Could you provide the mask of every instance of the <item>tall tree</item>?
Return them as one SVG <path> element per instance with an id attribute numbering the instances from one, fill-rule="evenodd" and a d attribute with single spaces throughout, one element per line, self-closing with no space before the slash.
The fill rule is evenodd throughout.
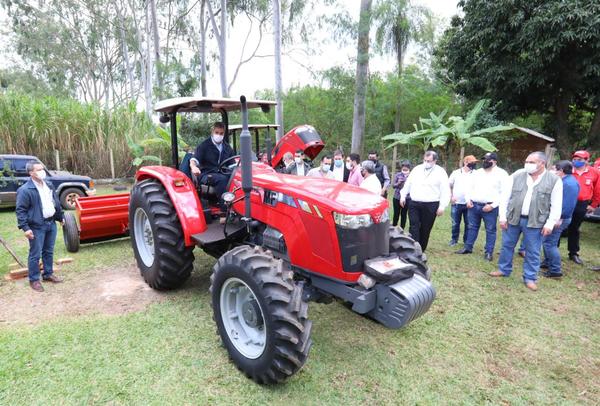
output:
<path id="1" fill-rule="evenodd" d="M 281 17 L 280 0 L 272 0 L 273 8 L 273 23 L 274 29 L 273 33 L 274 45 L 274 63 L 275 85 L 275 97 L 277 104 L 275 112 L 275 120 L 277 125 L 279 126 L 276 137 L 278 142 L 282 138 L 284 133 L 283 124 L 282 76 L 281 61 L 281 44 L 282 40 L 281 31 Z"/>
<path id="2" fill-rule="evenodd" d="M 219 72 L 221 88 L 221 93 L 223 97 L 228 97 L 229 95 L 227 75 L 227 22 L 228 18 L 227 5 L 227 0 L 220 0 L 220 6 L 219 13 L 213 11 L 211 0 L 207 0 L 207 8 L 214 35 L 217 41 L 219 53 Z M 220 14 L 220 18 L 219 25 L 217 25 L 217 13 Z"/>
<path id="3" fill-rule="evenodd" d="M 361 152 L 364 137 L 366 110 L 365 108 L 368 79 L 369 49 L 369 37 L 371 25 L 371 14 L 372 0 L 361 0 L 360 9 L 360 15 L 358 31 L 356 79 L 354 103 L 352 134 L 352 141 L 351 148 L 352 152 Z"/>
<path id="4" fill-rule="evenodd" d="M 507 117 L 537 112 L 548 115 L 559 149 L 566 154 L 575 145 L 600 147 L 600 39 L 600 25 L 597 20 L 600 13 L 600 3 L 596 0 L 461 0 L 458 5 L 463 8 L 464 16 L 454 17 L 436 53 L 442 76 L 446 76 L 461 94 L 471 98 L 488 98 L 497 103 L 497 111 Z M 574 134 L 578 126 L 576 111 L 586 111 L 591 119 L 586 133 Z"/>
<path id="5" fill-rule="evenodd" d="M 432 13 L 429 9 L 423 6 L 415 5 L 409 0 L 382 0 L 377 5 L 374 11 L 374 20 L 376 25 L 375 38 L 376 49 L 380 52 L 393 54 L 396 59 L 396 67 L 398 78 L 402 76 L 404 60 L 409 43 L 414 42 L 418 44 L 432 44 L 435 30 Z M 400 97 L 401 90 L 399 86 L 396 102 L 396 108 L 394 126 L 396 132 L 400 131 L 400 116 L 401 112 Z M 402 81 L 397 81 L 400 86 Z"/>

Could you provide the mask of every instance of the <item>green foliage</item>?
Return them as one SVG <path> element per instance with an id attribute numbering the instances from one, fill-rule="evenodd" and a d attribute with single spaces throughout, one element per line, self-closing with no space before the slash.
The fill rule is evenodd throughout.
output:
<path id="1" fill-rule="evenodd" d="M 95 104 L 83 104 L 71 99 L 51 97 L 36 98 L 18 93 L 9 92 L 0 95 L 0 150 L 4 153 L 29 154 L 36 155 L 50 167 L 54 166 L 54 150 L 59 150 L 63 167 L 80 174 L 90 175 L 97 178 L 110 177 L 109 149 L 113 150 L 116 174 L 123 177 L 131 172 L 131 154 L 128 143 L 140 140 L 153 133 L 153 125 L 144 114 L 136 112 L 135 105 L 106 110 Z"/>
<path id="2" fill-rule="evenodd" d="M 519 0 L 463 0 L 458 3 L 463 8 L 464 16 L 454 18 L 437 51 L 437 65 L 441 75 L 454 84 L 458 92 L 472 99 L 489 98 L 498 103 L 498 111 L 505 117 L 523 116 L 533 112 L 553 115 L 552 128 L 557 128 L 557 141 L 564 147 L 576 140 L 568 137 L 568 130 L 577 124 L 569 112 L 569 107 L 585 111 L 596 111 L 600 101 L 600 21 L 600 3 L 595 0 L 553 0 L 541 1 Z"/>

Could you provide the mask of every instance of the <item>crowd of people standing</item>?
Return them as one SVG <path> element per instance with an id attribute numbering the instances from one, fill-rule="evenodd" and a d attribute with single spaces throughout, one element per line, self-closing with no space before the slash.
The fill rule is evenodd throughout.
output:
<path id="1" fill-rule="evenodd" d="M 291 152 L 284 156 L 283 172 L 302 176 L 323 177 L 349 183 L 385 197 L 390 186 L 394 191 L 392 201 L 393 211 L 392 224 L 406 229 L 407 222 L 409 232 L 425 252 L 428 246 L 430 234 L 437 217 L 442 216 L 449 206 L 452 223 L 449 246 L 457 246 L 462 240 L 462 247 L 455 252 L 459 255 L 473 254 L 482 222 L 485 232 L 483 259 L 492 262 L 496 251 L 497 227 L 500 226 L 502 233 L 497 269 L 489 274 L 494 277 L 507 277 L 512 273 L 514 251 L 521 240 L 518 252 L 523 258 L 523 282 L 530 290 L 537 290 L 538 271 L 545 269 L 541 275 L 551 278 L 563 277 L 559 247 L 561 236 L 568 238 L 568 258 L 580 266 L 584 263 L 579 254 L 580 228 L 586 214 L 600 206 L 600 159 L 591 165 L 589 151 L 577 151 L 572 154 L 572 159 L 559 161 L 550 166 L 544 152 L 532 152 L 525 161 L 523 167 L 510 175 L 498 165 L 498 155 L 494 152 L 487 153 L 479 159 L 472 155 L 465 156 L 460 167 L 448 176 L 446 170 L 438 165 L 438 154 L 433 151 L 425 152 L 422 163 L 412 167 L 410 161 L 401 161 L 397 166 L 397 171 L 392 180 L 386 165 L 379 160 L 377 152 L 370 152 L 367 160 L 361 162 L 358 154 L 353 153 L 345 157 L 341 150 L 322 155 L 319 167 L 310 169 L 304 159 L 303 153 L 299 150 L 292 156 Z"/>

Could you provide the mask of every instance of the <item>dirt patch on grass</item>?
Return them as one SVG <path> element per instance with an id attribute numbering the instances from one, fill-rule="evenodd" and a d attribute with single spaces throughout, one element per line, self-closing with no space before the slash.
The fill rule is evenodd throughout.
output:
<path id="1" fill-rule="evenodd" d="M 91 314 L 105 314 L 110 315 L 128 313 L 142 310 L 152 303 L 159 302 L 165 299 L 167 295 L 152 289 L 146 285 L 135 266 L 96 269 L 85 272 L 69 273 L 68 271 L 57 274 L 65 281 L 61 284 L 44 283 L 45 292 L 39 293 L 31 290 L 27 279 L 23 279 L 13 282 L 3 282 L 0 286 L 0 326 L 17 323 L 33 324 L 65 316 L 70 317 Z"/>

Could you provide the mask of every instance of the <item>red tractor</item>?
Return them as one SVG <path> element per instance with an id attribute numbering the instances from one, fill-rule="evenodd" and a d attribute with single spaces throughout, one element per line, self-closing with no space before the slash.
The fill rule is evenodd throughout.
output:
<path id="1" fill-rule="evenodd" d="M 151 166 L 141 168 L 137 173 L 129 204 L 129 227 L 134 253 L 143 278 L 153 288 L 161 290 L 177 288 L 187 280 L 193 268 L 194 248 L 198 246 L 217 260 L 211 276 L 210 294 L 217 330 L 230 357 L 239 369 L 258 383 L 278 383 L 297 372 L 306 361 L 312 344 L 308 305 L 310 301 L 329 302 L 335 297 L 349 304 L 352 310 L 391 328 L 400 328 L 425 313 L 435 298 L 435 291 L 430 281 L 431 274 L 419 244 L 399 229 L 389 226 L 388 202 L 380 196 L 348 184 L 328 179 L 299 177 L 277 173 L 271 166 L 252 161 L 251 140 L 247 125 L 247 108 L 260 108 L 265 112 L 276 103 L 267 101 L 248 101 L 242 96 L 240 100 L 195 98 L 170 99 L 159 103 L 156 110 L 161 113 L 161 121 L 171 123 L 173 167 Z M 210 185 L 196 185 L 178 169 L 176 115 L 182 112 L 221 112 L 224 123 L 228 126 L 228 111 L 241 110 L 243 127 L 239 139 L 240 153 L 221 164 L 219 170 L 230 176 L 227 192 L 216 197 Z M 282 150 L 295 148 L 292 138 L 309 145 L 323 144 L 318 134 L 311 126 L 300 126 L 285 135 L 290 142 L 270 152 L 270 140 L 266 139 L 268 156 L 275 158 Z"/>

